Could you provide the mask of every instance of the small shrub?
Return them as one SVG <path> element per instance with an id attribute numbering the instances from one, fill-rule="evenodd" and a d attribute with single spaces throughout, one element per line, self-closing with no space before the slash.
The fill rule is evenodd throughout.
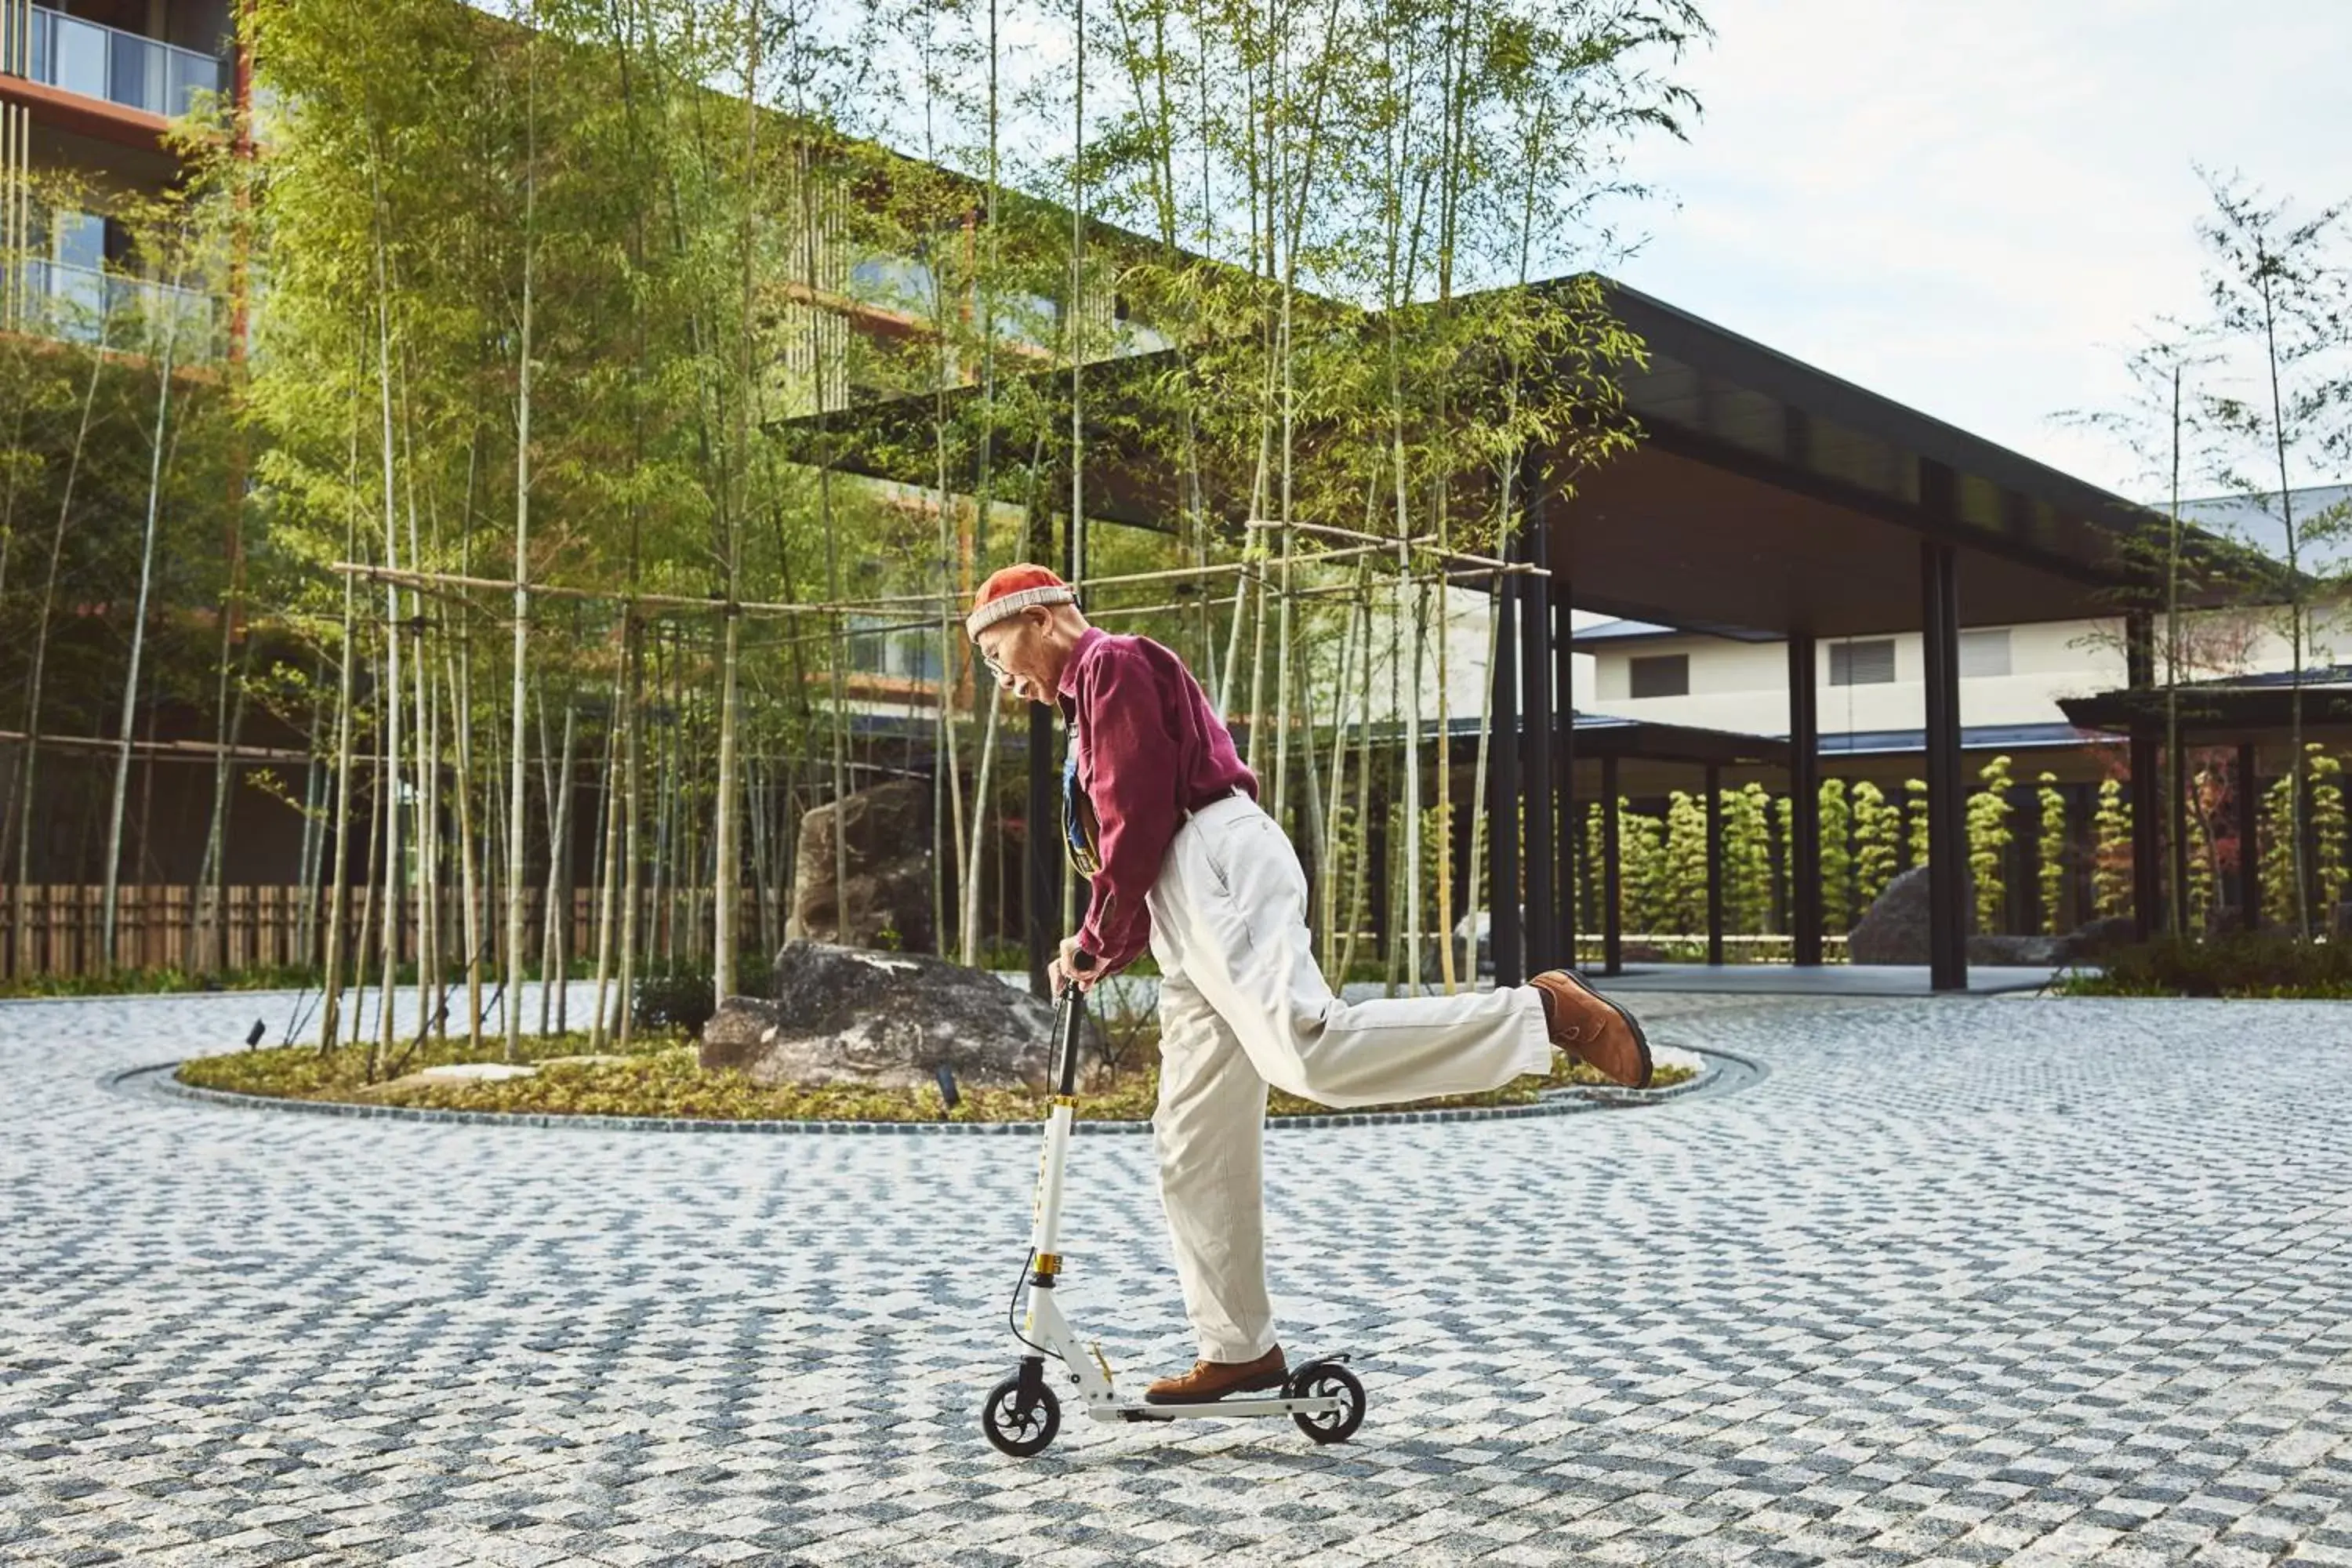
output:
<path id="1" fill-rule="evenodd" d="M 669 972 L 643 975 L 634 982 L 633 1017 L 638 1028 L 698 1034 L 717 1010 L 711 978 L 708 973 Z"/>
<path id="2" fill-rule="evenodd" d="M 2104 973 L 2070 976 L 2061 988 L 2068 994 L 2088 995 L 2156 995 L 2258 998 L 2352 998 L 2352 944 L 2306 942 L 2284 935 L 2238 933 L 2200 942 L 2168 937 L 2116 951 L 2105 961 Z"/>

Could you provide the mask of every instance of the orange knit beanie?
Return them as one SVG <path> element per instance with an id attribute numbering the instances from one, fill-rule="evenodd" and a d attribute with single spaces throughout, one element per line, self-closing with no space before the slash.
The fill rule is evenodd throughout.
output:
<path id="1" fill-rule="evenodd" d="M 1076 604 L 1076 594 L 1051 568 L 1026 563 L 1008 566 L 992 574 L 978 589 L 966 624 L 969 637 L 976 639 L 982 630 L 1030 606 Z"/>

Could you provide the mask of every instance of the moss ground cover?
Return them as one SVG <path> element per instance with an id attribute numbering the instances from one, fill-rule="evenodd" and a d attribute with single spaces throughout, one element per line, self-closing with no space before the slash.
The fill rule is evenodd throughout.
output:
<path id="1" fill-rule="evenodd" d="M 958 1107 L 946 1114 L 938 1088 L 927 1084 L 908 1090 L 859 1085 L 760 1087 L 740 1072 L 702 1070 L 692 1041 L 674 1035 L 638 1041 L 630 1053 L 616 1059 L 563 1060 L 587 1052 L 584 1035 L 526 1039 L 521 1059 L 540 1065 L 536 1075 L 497 1081 L 424 1079 L 415 1076 L 424 1066 L 501 1059 L 496 1039 L 477 1051 L 462 1039 L 426 1042 L 369 1080 L 366 1047 L 266 1048 L 191 1060 L 180 1068 L 181 1080 L 193 1086 L 274 1097 L 465 1110 L 734 1121 L 1033 1121 L 1044 1116 L 1045 1099 L 1023 1091 L 963 1089 Z M 1127 1058 L 1141 1063 L 1079 1097 L 1081 1120 L 1148 1121 L 1157 1094 L 1156 1051 L 1148 1040 Z M 1558 1067 L 1545 1079 L 1528 1077 L 1492 1093 L 1417 1102 L 1406 1109 L 1533 1104 L 1545 1089 L 1604 1084 L 1606 1080 L 1581 1065 Z M 1274 1117 L 1326 1114 L 1328 1108 L 1276 1091 L 1268 1108 Z M 1693 1076 L 1687 1068 L 1661 1066 L 1655 1088 L 1671 1086 Z"/>

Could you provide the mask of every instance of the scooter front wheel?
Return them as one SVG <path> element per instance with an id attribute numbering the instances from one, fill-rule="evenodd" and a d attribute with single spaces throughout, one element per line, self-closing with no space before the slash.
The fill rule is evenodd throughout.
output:
<path id="1" fill-rule="evenodd" d="M 991 1392 L 982 1412 L 982 1426 L 990 1443 L 1002 1452 L 1014 1458 L 1031 1458 L 1044 1451 L 1057 1435 L 1060 1418 L 1058 1399 L 1051 1388 L 1042 1384 L 1035 1388 L 1025 1415 L 1020 1408 L 1022 1379 L 1017 1374 L 1004 1378 Z"/>
<path id="2" fill-rule="evenodd" d="M 1323 1360 L 1300 1368 L 1290 1377 L 1285 1392 L 1290 1398 L 1337 1398 L 1341 1405 L 1338 1411 L 1318 1414 L 1295 1414 L 1293 1419 L 1301 1431 L 1320 1445 L 1344 1442 L 1358 1430 L 1365 1415 L 1366 1393 L 1360 1382 L 1341 1362 Z"/>

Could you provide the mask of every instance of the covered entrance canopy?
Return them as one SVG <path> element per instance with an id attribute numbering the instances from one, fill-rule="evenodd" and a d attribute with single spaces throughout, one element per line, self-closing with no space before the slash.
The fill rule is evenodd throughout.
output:
<path id="1" fill-rule="evenodd" d="M 1625 396 L 1643 432 L 1638 450 L 1579 480 L 1555 531 L 1550 563 L 1575 584 L 1574 607 L 1722 635 L 1834 637 L 1923 630 L 1919 547 L 1924 541 L 1966 552 L 1964 613 L 1969 624 L 2021 624 L 2120 615 L 2133 588 L 2155 588 L 2154 558 L 2146 547 L 2167 521 L 2135 504 L 1626 288 L 1611 288 L 1610 308 L 1646 342 L 1650 365 L 1624 379 Z M 2238 558 L 2217 540 L 2189 530 L 2186 548 L 2207 561 Z"/>
<path id="2" fill-rule="evenodd" d="M 1792 923 L 1797 963 L 1820 962 L 1818 742 L 1813 675 L 1817 637 L 1918 631 L 1924 634 L 1934 984 L 1965 986 L 1965 921 L 1963 861 L 1957 637 L 1962 623 L 2009 624 L 2127 615 L 2133 626 L 2135 685 L 2147 680 L 2147 605 L 2161 583 L 2154 550 L 2169 523 L 2132 503 L 1619 285 L 1604 284 L 1606 306 L 1647 345 L 1647 363 L 1622 379 L 1641 440 L 1633 452 L 1528 500 L 1514 553 L 1550 574 L 1502 576 L 1494 690 L 1496 732 L 1521 737 L 1496 760 L 1494 804 L 1544 801 L 1553 809 L 1529 812 L 1524 847 L 1496 808 L 1493 887 L 1527 886 L 1529 930 L 1502 900 L 1493 936 L 1499 980 L 1566 961 L 1574 949 L 1572 829 L 1580 753 L 1610 757 L 1610 731 L 1559 722 L 1553 694 L 1569 690 L 1569 608 L 1604 612 L 1693 630 L 1789 639 L 1792 728 L 1783 747 L 1792 798 Z M 1174 369 L 1174 350 L 1085 367 L 1084 508 L 1087 517 L 1172 530 L 1183 492 L 1171 441 L 1139 438 L 1153 381 Z M 922 487 L 939 482 L 936 421 L 978 395 L 967 388 L 794 421 L 779 428 L 804 459 Z M 1043 428 L 1068 431 L 1069 371 L 1032 377 L 1034 391 L 1061 416 Z M 2188 530 L 2185 548 L 2203 567 L 2231 555 L 2226 545 Z M 1051 804 L 1042 771 L 1032 790 L 1041 811 Z M 1032 772 L 1044 769 L 1046 745 L 1032 746 Z"/>

